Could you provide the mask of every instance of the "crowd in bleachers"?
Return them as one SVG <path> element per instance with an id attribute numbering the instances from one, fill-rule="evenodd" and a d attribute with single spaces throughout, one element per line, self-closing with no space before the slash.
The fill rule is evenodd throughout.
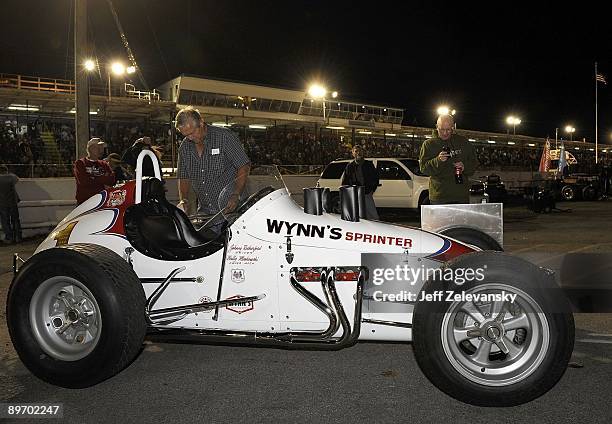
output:
<path id="1" fill-rule="evenodd" d="M 10 164 L 14 172 L 23 177 L 37 176 L 46 177 L 71 175 L 71 166 L 75 159 L 75 133 L 73 120 L 52 120 L 36 119 L 22 125 L 12 118 L 0 116 L 0 152 L 0 163 Z M 338 132 L 326 129 L 315 132 L 313 127 L 306 126 L 299 128 L 287 126 L 270 127 L 264 130 L 233 126 L 231 130 L 236 132 L 242 141 L 246 151 L 254 165 L 325 165 L 336 159 L 351 157 L 352 142 L 350 135 L 342 135 Z M 91 136 L 101 137 L 107 144 L 108 153 L 122 153 L 137 139 L 145 135 L 153 138 L 153 145 L 161 146 L 161 150 L 166 152 L 162 161 L 171 162 L 171 140 L 169 124 L 147 122 L 138 124 L 125 122 L 107 122 L 92 120 L 90 130 Z M 500 170 L 537 171 L 543 147 L 529 147 L 486 145 L 477 143 L 475 148 L 481 170 Z M 356 143 L 364 147 L 367 157 L 403 157 L 418 158 L 424 138 L 400 139 L 389 136 L 385 138 L 378 136 L 356 134 Z M 571 153 L 577 158 L 579 164 L 572 167 L 572 172 L 596 172 L 593 152 L 583 149 L 578 151 L 571 149 Z M 57 145 L 60 159 L 48 157 L 41 134 L 51 133 Z M 605 155 L 599 159 L 608 164 L 609 158 Z M 180 139 L 175 141 L 177 148 Z"/>
<path id="2" fill-rule="evenodd" d="M 68 120 L 34 119 L 27 123 L 22 124 L 12 117 L 0 116 L 0 163 L 9 164 L 9 169 L 21 177 L 47 177 L 68 176 L 72 175 L 72 164 L 75 160 L 75 134 L 74 121 Z M 157 124 L 140 125 L 118 122 L 108 123 L 92 121 L 90 131 L 91 136 L 101 137 L 107 144 L 108 152 L 122 153 L 138 138 L 148 134 L 153 140 L 153 144 L 160 146 L 160 150 L 170 149 L 169 125 Z M 43 132 L 50 134 L 56 145 L 59 157 L 47 151 L 42 136 Z"/>
<path id="3" fill-rule="evenodd" d="M 341 136 L 336 133 L 324 131 L 320 133 L 318 140 L 312 132 L 288 130 L 281 127 L 254 134 L 252 133 L 246 138 L 245 149 L 254 164 L 313 165 L 325 165 L 336 159 L 351 158 L 351 138 Z M 538 171 L 543 146 L 532 147 L 520 146 L 505 146 L 477 143 L 475 148 L 480 170 L 490 171 Z M 414 138 L 410 140 L 382 137 L 363 136 L 358 134 L 355 142 L 363 147 L 367 157 L 404 157 L 418 159 L 421 146 L 425 138 Z M 585 149 L 577 150 L 567 148 L 579 163 L 570 167 L 571 172 L 597 173 L 601 164 L 610 164 L 611 158 L 606 153 L 599 157 L 600 165 L 596 166 L 594 160 L 594 152 Z"/>
<path id="4" fill-rule="evenodd" d="M 13 120 L 0 118 L 1 125 L 0 128 L 0 163 L 9 164 L 39 164 L 44 162 L 44 144 L 40 136 L 40 128 L 37 122 L 32 123 L 28 125 L 20 126 Z"/>

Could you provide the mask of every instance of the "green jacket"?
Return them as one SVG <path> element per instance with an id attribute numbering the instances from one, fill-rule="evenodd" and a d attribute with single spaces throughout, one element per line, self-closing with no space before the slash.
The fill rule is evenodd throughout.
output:
<path id="1" fill-rule="evenodd" d="M 425 141 L 421 147 L 419 160 L 421 173 L 430 176 L 429 189 L 429 199 L 436 202 L 450 202 L 469 203 L 469 193 L 470 183 L 468 177 L 474 174 L 478 163 L 473 145 L 464 137 L 454 133 L 449 140 L 443 141 L 438 137 L 434 137 Z M 460 161 L 465 165 L 463 173 L 464 179 L 463 185 L 455 183 L 454 163 Z M 437 156 L 446 145 L 451 149 L 451 157 L 444 162 L 439 160 Z"/>

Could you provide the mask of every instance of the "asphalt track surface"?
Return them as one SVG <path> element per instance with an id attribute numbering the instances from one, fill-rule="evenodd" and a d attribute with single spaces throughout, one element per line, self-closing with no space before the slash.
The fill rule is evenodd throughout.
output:
<path id="1" fill-rule="evenodd" d="M 576 314 L 576 342 L 571 365 L 558 385 L 542 397 L 528 404 L 510 408 L 480 408 L 458 402 L 439 391 L 423 376 L 417 366 L 410 344 L 362 343 L 339 352 L 293 351 L 265 348 L 146 342 L 142 352 L 130 366 L 118 375 L 92 388 L 76 390 L 58 388 L 42 382 L 30 374 L 20 362 L 8 337 L 5 319 L 5 302 L 10 279 L 11 253 L 17 251 L 26 256 L 31 254 L 38 241 L 29 240 L 18 246 L 0 246 L 0 402 L 19 403 L 64 403 L 64 422 L 87 423 L 112 422 L 369 422 L 436 422 L 471 423 L 484 422 L 567 423 L 571 422 L 608 423 L 612 421 L 612 314 Z M 505 212 L 505 249 L 511 252 L 545 251 L 566 252 L 612 252 L 612 201 L 603 202 L 560 204 L 562 208 L 573 208 L 571 212 L 558 212 L 551 215 L 534 215 L 522 208 L 507 208 Z M 397 222 L 418 225 L 418 217 L 388 212 L 383 218 Z M 28 419 L 15 419 L 16 424 Z"/>

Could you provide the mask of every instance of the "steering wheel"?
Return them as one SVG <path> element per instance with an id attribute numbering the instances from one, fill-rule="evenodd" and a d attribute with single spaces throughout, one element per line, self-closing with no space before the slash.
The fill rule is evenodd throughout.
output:
<path id="1" fill-rule="evenodd" d="M 261 189 L 247 198 L 246 200 L 233 211 L 230 213 L 235 214 L 242 214 L 265 196 L 271 193 L 276 190 L 272 186 L 268 186 Z"/>

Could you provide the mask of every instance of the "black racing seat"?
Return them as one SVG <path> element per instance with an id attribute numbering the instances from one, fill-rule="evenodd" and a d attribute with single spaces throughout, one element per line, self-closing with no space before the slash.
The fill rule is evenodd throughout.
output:
<path id="1" fill-rule="evenodd" d="M 167 201 L 163 182 L 155 178 L 143 179 L 143 194 L 141 203 L 130 207 L 126 210 L 124 218 L 124 229 L 128 240 L 136 250 L 148 256 L 164 260 L 187 260 L 210 255 L 223 247 L 225 238 L 224 230 L 218 234 L 206 228 L 197 231 L 185 213 L 174 205 Z"/>

